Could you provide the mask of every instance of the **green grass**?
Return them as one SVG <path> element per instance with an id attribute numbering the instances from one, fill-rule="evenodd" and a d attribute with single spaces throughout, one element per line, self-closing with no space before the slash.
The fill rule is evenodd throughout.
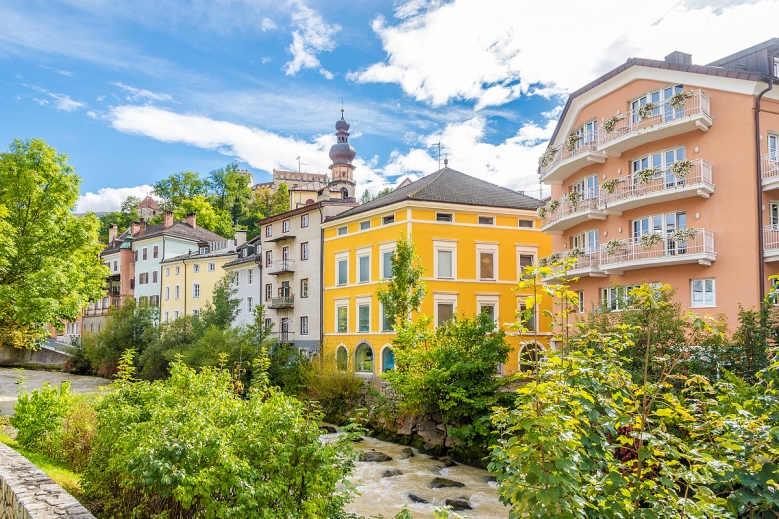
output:
<path id="1" fill-rule="evenodd" d="M 67 464 L 52 458 L 46 455 L 30 451 L 23 448 L 9 436 L 7 434 L 0 432 L 0 442 L 4 443 L 26 458 L 55 481 L 59 485 L 78 500 L 83 497 L 79 481 L 79 474 L 68 468 Z"/>

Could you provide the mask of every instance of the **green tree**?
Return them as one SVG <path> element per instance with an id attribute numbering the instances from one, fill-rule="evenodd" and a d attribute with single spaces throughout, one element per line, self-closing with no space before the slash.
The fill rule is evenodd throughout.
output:
<path id="1" fill-rule="evenodd" d="M 191 199 L 198 196 L 206 196 L 208 187 L 207 182 L 199 177 L 198 173 L 186 171 L 173 174 L 166 178 L 158 181 L 153 184 L 154 195 L 162 199 L 161 206 L 162 209 L 172 211 L 178 208 L 184 200 Z"/>
<path id="2" fill-rule="evenodd" d="M 417 312 L 426 294 L 426 287 L 423 281 L 425 270 L 416 252 L 416 246 L 410 238 L 406 239 L 401 235 L 391 261 L 392 279 L 384 281 L 377 289 L 377 298 L 382 304 L 390 322 L 395 323 L 396 327 L 410 319 L 412 310 Z"/>
<path id="3" fill-rule="evenodd" d="M 246 214 L 252 197 L 252 190 L 247 181 L 247 177 L 239 172 L 237 163 L 230 163 L 226 167 L 215 170 L 209 174 L 208 185 L 210 189 L 214 207 L 230 214 L 233 224 L 239 223 Z"/>
<path id="4" fill-rule="evenodd" d="M 280 214 L 290 210 L 290 198 L 288 185 L 285 183 L 280 183 L 273 197 L 273 206 L 271 215 Z"/>
<path id="5" fill-rule="evenodd" d="M 228 238 L 234 236 L 235 232 L 230 215 L 225 211 L 214 208 L 203 195 L 197 195 L 193 197 L 181 200 L 174 212 L 174 218 L 178 220 L 184 219 L 188 213 L 196 213 L 197 221 L 198 226 L 205 228 L 223 237 Z"/>
<path id="6" fill-rule="evenodd" d="M 0 295 L 0 344 L 18 347 L 30 347 L 45 334 L 44 323 L 50 323 L 61 328 L 61 320 L 73 321 L 87 303 L 101 297 L 108 270 L 97 257 L 102 247 L 98 240 L 99 222 L 93 213 L 78 218 L 71 213 L 79 196 L 80 179 L 67 162 L 67 156 L 59 153 L 40 139 L 14 140 L 7 151 L 0 154 L 0 233 Z"/>
<path id="7" fill-rule="evenodd" d="M 141 202 L 138 198 L 133 196 L 129 196 L 122 202 L 120 211 L 107 213 L 99 217 L 100 222 L 99 237 L 102 243 L 107 243 L 108 239 L 108 232 L 111 224 L 116 224 L 119 234 L 131 226 L 132 222 L 139 220 L 139 215 L 137 211 L 137 205 Z"/>
<path id="8" fill-rule="evenodd" d="M 370 192 L 366 189 L 361 196 L 358 201 L 361 205 L 362 204 L 369 202 L 373 200 L 373 198 Z"/>

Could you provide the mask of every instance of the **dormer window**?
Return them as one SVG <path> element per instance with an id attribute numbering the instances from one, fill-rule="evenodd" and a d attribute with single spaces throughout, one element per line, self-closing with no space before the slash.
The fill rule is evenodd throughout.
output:
<path id="1" fill-rule="evenodd" d="M 210 249 L 206 246 L 201 246 L 199 250 L 199 253 L 202 254 L 208 254 L 209 250 Z"/>

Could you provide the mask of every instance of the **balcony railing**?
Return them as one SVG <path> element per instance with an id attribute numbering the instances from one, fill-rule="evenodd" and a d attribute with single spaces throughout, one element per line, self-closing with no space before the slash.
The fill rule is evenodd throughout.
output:
<path id="1" fill-rule="evenodd" d="M 294 308 L 294 296 L 284 296 L 270 299 L 268 306 L 272 309 Z"/>
<path id="2" fill-rule="evenodd" d="M 287 259 L 273 261 L 269 266 L 265 267 L 268 274 L 276 274 L 295 271 L 295 264 L 294 260 Z"/>
<path id="3" fill-rule="evenodd" d="M 583 198 L 575 204 L 570 203 L 569 195 L 557 200 L 557 207 L 552 211 L 546 214 L 542 220 L 541 229 L 545 232 L 552 234 L 561 234 L 562 231 L 589 219 L 597 219 L 601 220 L 605 219 L 606 215 L 600 208 L 599 197 L 600 195 L 597 189 L 590 189 L 579 195 Z"/>
<path id="4" fill-rule="evenodd" d="M 763 233 L 763 241 L 764 257 L 765 261 L 779 261 L 779 224 L 764 226 Z"/>
<path id="5" fill-rule="evenodd" d="M 779 188 L 779 152 L 771 152 L 761 156 L 761 171 L 762 185 L 764 190 L 774 189 Z"/>
<path id="6" fill-rule="evenodd" d="M 600 268 L 608 273 L 615 271 L 629 270 L 650 267 L 663 266 L 688 263 L 698 263 L 704 265 L 710 265 L 712 261 L 716 260 L 713 231 L 705 229 L 697 229 L 696 234 L 685 243 L 678 243 L 669 237 L 664 237 L 657 243 L 645 249 L 637 238 L 631 238 L 620 240 L 619 245 L 610 255 L 607 250 L 607 244 L 602 244 L 600 251 Z"/>
<path id="7" fill-rule="evenodd" d="M 580 133 L 574 149 L 570 150 L 564 145 L 560 145 L 547 165 L 541 168 L 541 181 L 560 181 L 578 169 L 591 162 L 604 163 L 607 157 L 605 154 L 597 151 L 598 139 L 598 135 L 595 131 Z"/>
<path id="8" fill-rule="evenodd" d="M 622 152 L 647 142 L 697 129 L 707 131 L 713 122 L 710 113 L 710 98 L 701 90 L 692 90 L 690 98 L 686 100 L 683 106 L 677 109 L 670 105 L 670 99 L 654 103 L 655 107 L 649 116 L 642 119 L 639 112 L 641 108 L 633 109 L 619 116 L 615 127 L 611 132 L 607 132 L 602 125 L 599 127 L 598 150 L 614 156 L 620 156 Z"/>
<path id="9" fill-rule="evenodd" d="M 653 203 L 696 196 L 707 198 L 714 192 L 714 185 L 712 179 L 712 166 L 703 159 L 694 159 L 690 170 L 683 179 L 679 179 L 670 171 L 670 167 L 662 171 L 660 175 L 647 184 L 643 184 L 632 174 L 625 178 L 624 182 L 620 183 L 614 193 L 601 192 L 601 202 L 605 209 L 616 209 L 621 212 L 644 204 L 646 199 L 652 199 Z"/>
<path id="10" fill-rule="evenodd" d="M 282 331 L 277 332 L 271 332 L 271 337 L 281 344 L 294 344 L 295 340 L 295 336 L 294 332 Z"/>

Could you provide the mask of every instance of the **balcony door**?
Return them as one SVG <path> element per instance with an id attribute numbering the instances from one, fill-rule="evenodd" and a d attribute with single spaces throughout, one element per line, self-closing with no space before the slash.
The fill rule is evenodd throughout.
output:
<path id="1" fill-rule="evenodd" d="M 683 85 L 676 85 L 676 86 L 663 89 L 663 100 L 666 101 L 663 110 L 664 121 L 680 118 L 684 116 L 684 106 L 678 109 L 674 109 L 668 102 L 672 96 L 683 91 Z"/>
<path id="2" fill-rule="evenodd" d="M 666 101 L 662 108 L 663 122 L 684 116 L 684 107 L 677 110 L 673 109 L 667 102 L 672 96 L 683 91 L 683 85 L 676 85 L 676 86 L 654 91 L 646 94 L 631 102 L 632 123 L 637 124 L 643 122 L 638 113 L 639 108 L 644 105 L 651 103 L 658 105 L 664 101 Z M 651 113 L 652 117 L 660 115 L 662 107 L 658 106 Z"/>
<path id="3" fill-rule="evenodd" d="M 571 191 L 581 193 L 583 200 L 598 198 L 598 175 L 591 175 L 580 180 L 571 187 Z"/>
<path id="4" fill-rule="evenodd" d="M 282 318 L 280 324 L 280 331 L 281 333 L 280 342 L 285 343 L 289 343 L 290 325 L 290 318 Z"/>
<path id="5" fill-rule="evenodd" d="M 587 254 L 595 253 L 598 252 L 598 229 L 594 230 L 589 230 L 573 236 L 571 246 L 582 250 Z"/>
<path id="6" fill-rule="evenodd" d="M 666 187 L 680 186 L 684 186 L 684 179 L 679 179 L 671 172 L 671 167 L 675 162 L 685 160 L 686 152 L 684 147 L 683 147 L 672 150 L 668 150 L 664 152 L 664 163 L 662 167 L 665 171 Z"/>
<path id="7" fill-rule="evenodd" d="M 281 283 L 281 287 L 279 289 L 279 297 L 290 297 L 290 285 L 289 281 L 285 281 Z"/>
<path id="8" fill-rule="evenodd" d="M 770 220 L 770 226 L 771 230 L 779 230 L 779 202 L 771 202 L 769 206 Z"/>
<path id="9" fill-rule="evenodd" d="M 779 161 L 779 136 L 770 134 L 768 136 L 768 146 L 769 160 L 774 161 Z"/>
<path id="10" fill-rule="evenodd" d="M 652 234 L 658 234 L 665 237 L 665 253 L 669 255 L 682 254 L 686 252 L 686 244 L 678 244 L 670 238 L 671 233 L 678 229 L 686 229 L 686 211 L 676 212 L 649 216 L 632 221 L 632 236 L 634 244 L 638 245 L 641 236 Z"/>
<path id="11" fill-rule="evenodd" d="M 290 257 L 290 246 L 286 246 L 282 248 L 282 258 L 285 264 L 289 259 Z"/>

